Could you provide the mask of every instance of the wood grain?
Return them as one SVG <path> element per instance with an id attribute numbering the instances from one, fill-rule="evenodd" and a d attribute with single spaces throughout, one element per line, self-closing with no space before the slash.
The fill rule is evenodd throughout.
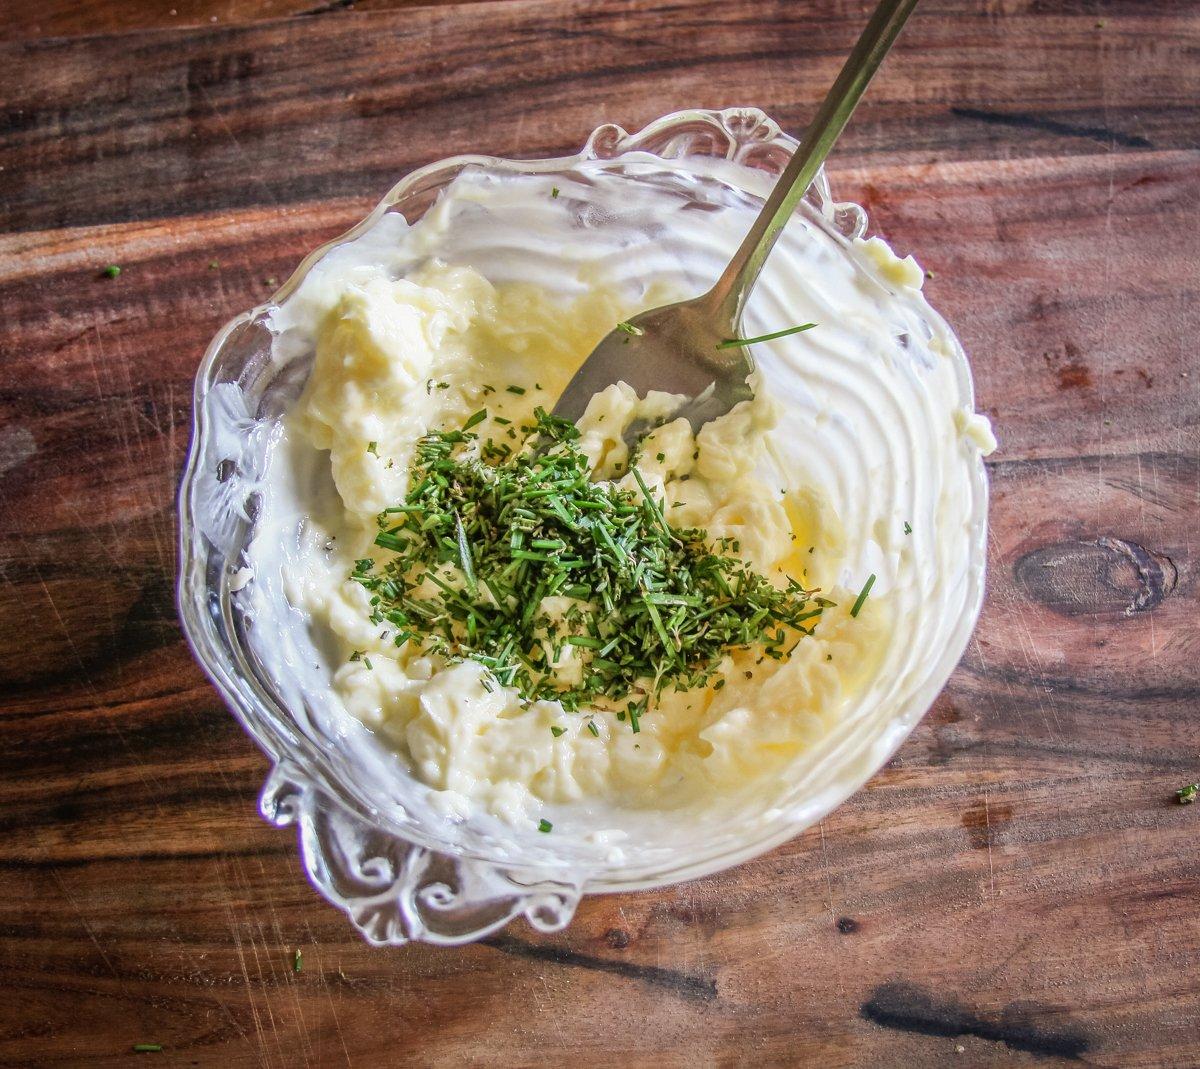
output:
<path id="1" fill-rule="evenodd" d="M 993 460 L 989 600 L 974 641 L 946 691 L 892 764 L 818 828 L 734 871 L 658 892 L 587 899 L 567 932 L 542 938 L 520 924 L 473 948 L 370 950 L 306 884 L 292 836 L 261 824 L 253 803 L 266 766 L 192 663 L 175 624 L 173 496 L 189 433 L 191 378 L 207 340 L 227 317 L 263 298 L 310 248 L 353 223 L 406 167 L 455 151 L 562 152 L 604 118 L 630 126 L 686 103 L 761 102 L 794 124 L 807 112 L 864 10 L 860 3 L 505 3 L 11 44 L 1 54 L 0 198 L 9 230 L 0 240 L 0 874 L 0 1066 L 120 1064 L 137 1041 L 163 1043 L 162 1064 L 211 1066 L 547 1064 L 913 1066 L 1200 1065 L 1200 808 L 1172 804 L 1174 789 L 1200 777 L 1200 645 L 1195 538 L 1200 512 L 1200 273 L 1192 239 L 1200 193 L 1196 114 L 1200 20 L 1192 6 L 991 4 L 923 6 L 832 170 L 836 194 L 866 203 L 876 229 L 933 270 L 928 292 L 973 354 L 980 406 L 994 418 L 1003 447 Z"/>
<path id="2" fill-rule="evenodd" d="M 307 18 L 347 16 L 354 12 L 385 11 L 463 1 L 459 0 L 123 0 L 119 5 L 106 0 L 44 0 L 40 3 L 9 9 L 0 25 L 0 40 L 12 41 L 54 37 L 65 37 L 153 29 L 188 30 L 205 27 L 291 18 Z M 484 0 L 465 0 L 469 2 L 488 2 Z"/>
<path id="3" fill-rule="evenodd" d="M 463 8 L 456 19 L 443 7 L 338 18 L 317 33 L 308 21 L 14 44 L 0 47 L 4 187 L 0 192 L 0 221 L 9 229 L 43 229 L 349 196 L 377 197 L 401 172 L 445 156 L 448 145 L 501 155 L 535 156 L 575 151 L 595 125 L 615 119 L 635 127 L 678 107 L 756 104 L 796 129 L 814 109 L 858 31 L 860 4 L 701 0 L 683 5 L 561 0 L 551 3 L 494 3 Z M 838 149 L 842 164 L 870 159 L 913 163 L 992 156 L 1056 156 L 1116 148 L 1195 148 L 1200 146 L 1200 68 L 1192 58 L 1199 42 L 1194 18 L 1167 15 L 1114 18 L 1098 31 L 1094 14 L 1050 16 L 1020 9 L 1000 19 L 988 3 L 967 14 L 951 0 L 931 0 L 875 84 Z"/>

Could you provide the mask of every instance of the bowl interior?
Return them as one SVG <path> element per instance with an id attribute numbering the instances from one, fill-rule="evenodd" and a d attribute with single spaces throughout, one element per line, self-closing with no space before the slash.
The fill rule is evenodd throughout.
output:
<path id="1" fill-rule="evenodd" d="M 818 338 L 784 339 L 756 352 L 764 382 L 787 403 L 788 419 L 772 442 L 773 475 L 789 486 L 817 488 L 834 505 L 843 527 L 852 534 L 838 578 L 850 584 L 873 571 L 890 623 L 869 682 L 838 723 L 793 764 L 767 806 L 757 794 L 731 798 L 682 839 L 670 815 L 642 814 L 626 824 L 619 852 L 579 837 L 522 833 L 485 816 L 455 825 L 436 814 L 394 751 L 326 701 L 329 660 L 295 627 L 286 666 L 263 659 L 255 633 L 289 624 L 286 598 L 266 580 L 240 586 L 245 550 L 260 513 L 263 476 L 279 420 L 302 388 L 312 360 L 311 342 L 297 326 L 313 272 L 333 269 L 351 244 L 368 247 L 400 277 L 427 256 L 474 266 L 493 281 L 525 280 L 564 297 L 594 282 L 625 288 L 635 302 L 663 283 L 688 296 L 710 285 L 795 144 L 759 112 L 735 111 L 670 115 L 635 136 L 604 126 L 577 157 L 524 163 L 466 156 L 421 170 L 398 185 L 368 219 L 335 243 L 313 253 L 270 303 L 235 319 L 215 338 L 196 382 L 196 433 L 181 495 L 183 555 L 181 606 L 186 630 L 201 661 L 259 745 L 374 827 L 433 849 L 504 864 L 532 880 L 581 871 L 593 890 L 644 886 L 713 871 L 768 849 L 824 816 L 887 760 L 931 703 L 964 650 L 982 600 L 987 485 L 977 448 L 958 440 L 954 414 L 974 406 L 968 364 L 952 332 L 916 291 L 901 285 L 859 239 L 866 225 L 860 208 L 833 203 L 821 177 L 779 243 L 748 307 L 746 335 L 811 318 L 826 323 Z M 837 294 L 845 286 L 870 288 L 887 308 L 889 335 L 864 348 L 855 323 L 839 321 Z M 403 240 L 413 222 L 447 207 L 441 192 L 453 182 L 489 192 L 487 210 L 459 197 L 433 248 Z M 569 212 L 527 196 L 523 182 L 561 186 Z M 568 241 L 570 229 L 587 231 L 588 242 Z M 898 516 L 912 528 L 901 536 Z"/>

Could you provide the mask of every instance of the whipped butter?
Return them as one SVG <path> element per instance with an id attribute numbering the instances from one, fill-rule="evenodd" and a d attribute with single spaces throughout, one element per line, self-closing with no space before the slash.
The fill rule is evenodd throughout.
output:
<path id="1" fill-rule="evenodd" d="M 369 593 L 350 578 L 356 560 L 373 555 L 380 511 L 404 499 L 417 439 L 431 431 L 456 428 L 481 407 L 490 415 L 480 434 L 497 435 L 553 403 L 598 339 L 636 311 L 700 292 L 749 225 L 754 205 L 734 198 L 707 213 L 686 213 L 678 196 L 599 170 L 585 190 L 562 189 L 547 179 L 464 172 L 418 225 L 387 214 L 354 241 L 328 253 L 273 315 L 278 361 L 312 361 L 306 381 L 278 426 L 261 490 L 261 510 L 240 582 L 257 618 L 253 636 L 265 663 L 275 663 L 321 717 L 373 752 L 371 774 L 408 776 L 430 807 L 457 822 L 481 818 L 518 829 L 543 822 L 609 848 L 645 826 L 652 834 L 776 810 L 821 746 L 902 692 L 912 661 L 907 638 L 921 613 L 948 611 L 962 591 L 968 509 L 964 462 L 995 446 L 987 421 L 965 404 L 951 336 L 930 329 L 921 269 L 877 239 L 848 243 L 798 216 L 770 260 L 747 315 L 746 336 L 812 320 L 812 331 L 756 346 L 755 397 L 694 434 L 682 419 L 657 428 L 642 448 L 637 467 L 674 524 L 737 540 L 740 556 L 763 576 L 793 577 L 834 603 L 784 661 L 731 651 L 707 687 L 662 693 L 634 731 L 613 709 L 566 713 L 556 701 L 527 702 L 471 660 L 449 663 L 404 643 L 370 620 Z M 578 426 L 594 478 L 633 486 L 621 433 L 635 419 L 669 414 L 673 399 L 616 384 L 595 397 Z M 717 160 L 710 177 L 754 187 L 763 177 Z M 849 612 L 866 580 L 876 583 L 855 618 Z"/>

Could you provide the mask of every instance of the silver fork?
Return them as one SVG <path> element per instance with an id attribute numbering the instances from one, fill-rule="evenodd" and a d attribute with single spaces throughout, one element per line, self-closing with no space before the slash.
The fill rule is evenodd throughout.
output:
<path id="1" fill-rule="evenodd" d="M 740 340 L 740 324 L 746 301 L 776 240 L 846 124 L 868 84 L 918 0 L 881 0 L 796 150 L 738 250 L 712 288 L 700 297 L 644 311 L 613 330 L 600 342 L 570 382 L 554 409 L 554 414 L 576 422 L 593 396 L 614 382 L 625 381 L 641 395 L 652 389 L 684 394 L 688 398 L 670 418 L 687 418 L 694 431 L 753 395 L 747 380 L 754 367 L 749 345 Z M 631 444 L 647 427 L 636 425 L 625 434 Z"/>

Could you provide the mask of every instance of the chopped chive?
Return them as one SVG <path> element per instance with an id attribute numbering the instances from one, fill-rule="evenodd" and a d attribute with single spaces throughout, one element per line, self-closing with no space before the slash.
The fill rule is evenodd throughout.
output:
<path id="1" fill-rule="evenodd" d="M 366 452 L 373 455 L 378 456 L 378 450 L 377 448 L 378 444 L 376 441 L 372 441 L 367 444 Z"/>
<path id="2" fill-rule="evenodd" d="M 587 724 L 587 728 L 592 735 L 599 738 L 599 732 L 594 720 L 588 720 Z"/>
<path id="3" fill-rule="evenodd" d="M 903 526 L 904 533 L 907 535 L 911 534 L 913 529 L 910 523 L 906 521 Z"/>
<path id="4" fill-rule="evenodd" d="M 552 830 L 553 824 L 544 818 L 539 821 L 538 828 L 539 832 L 548 833 Z"/>
<path id="5" fill-rule="evenodd" d="M 1182 805 L 1194 803 L 1200 795 L 1200 783 L 1194 783 L 1185 786 L 1176 792 L 1177 802 Z"/>
<path id="6" fill-rule="evenodd" d="M 588 636 L 575 635 L 571 635 L 566 638 L 567 643 L 574 646 L 599 650 L 603 648 L 604 643 Z"/>
<path id="7" fill-rule="evenodd" d="M 716 348 L 720 349 L 747 346 L 799 333 L 816 327 L 817 323 L 807 323 L 802 325 L 792 327 L 747 339 L 727 339 L 717 343 Z"/>
<path id="8" fill-rule="evenodd" d="M 456 512 L 455 517 L 456 543 L 460 564 L 470 590 L 474 594 L 478 589 L 470 551 L 463 525 L 460 518 Z"/>
<path id="9" fill-rule="evenodd" d="M 623 320 L 617 324 L 616 329 L 632 336 L 643 336 L 645 332 L 644 328 Z"/>
<path id="10" fill-rule="evenodd" d="M 453 662 L 472 658 L 487 671 L 487 680 L 516 691 L 523 701 L 551 700 L 570 713 L 601 700 L 618 704 L 636 694 L 636 702 L 616 715 L 640 730 L 640 719 L 663 692 L 709 686 L 730 650 L 753 650 L 781 661 L 811 629 L 826 603 L 791 578 L 781 586 L 752 571 L 740 558 L 737 538 L 708 540 L 704 531 L 669 527 L 661 504 L 635 464 L 633 491 L 593 480 L 590 462 L 577 445 L 578 429 L 538 408 L 522 432 L 533 447 L 517 450 L 488 441 L 476 448 L 468 427 L 424 435 L 416 445 L 406 498 L 380 512 L 376 546 L 390 551 L 385 560 L 357 560 L 350 577 L 368 592 L 370 623 L 385 626 L 379 640 L 413 644 L 425 654 Z M 564 681 L 557 666 L 564 650 L 574 649 L 574 682 Z M 561 619 L 550 618 L 544 601 L 553 595 L 571 600 Z M 599 737 L 594 721 L 587 730 Z"/>
<path id="11" fill-rule="evenodd" d="M 395 534 L 391 532 L 380 532 L 375 539 L 375 544 L 382 548 L 391 549 L 398 552 L 405 548 L 406 543 Z"/>
<path id="12" fill-rule="evenodd" d="M 507 391 L 516 395 L 524 395 L 526 392 L 525 388 L 514 384 L 511 384 L 506 387 Z"/>
<path id="13" fill-rule="evenodd" d="M 566 729 L 558 726 L 551 726 L 550 730 L 553 736 L 557 738 L 561 736 L 566 733 Z"/>
<path id="14" fill-rule="evenodd" d="M 876 576 L 873 572 L 868 578 L 859 594 L 850 611 L 850 615 L 856 619 L 871 590 L 876 580 Z"/>
<path id="15" fill-rule="evenodd" d="M 560 192 L 558 186 L 553 186 L 551 190 L 551 199 L 557 199 Z"/>
<path id="16" fill-rule="evenodd" d="M 119 265 L 113 264 L 104 268 L 102 274 L 109 279 L 116 279 L 121 273 L 122 269 Z"/>
<path id="17" fill-rule="evenodd" d="M 463 426 L 463 431 L 468 431 L 479 424 L 486 420 L 488 414 L 486 408 L 478 411 L 469 417 Z"/>
<path id="18" fill-rule="evenodd" d="M 164 1048 L 161 1044 L 153 1043 L 139 1043 L 132 1046 L 133 1052 L 140 1053 L 149 1053 L 162 1052 Z"/>
<path id="19" fill-rule="evenodd" d="M 294 951 L 293 964 L 293 971 L 298 974 L 302 971 L 302 951 L 298 948 Z"/>

